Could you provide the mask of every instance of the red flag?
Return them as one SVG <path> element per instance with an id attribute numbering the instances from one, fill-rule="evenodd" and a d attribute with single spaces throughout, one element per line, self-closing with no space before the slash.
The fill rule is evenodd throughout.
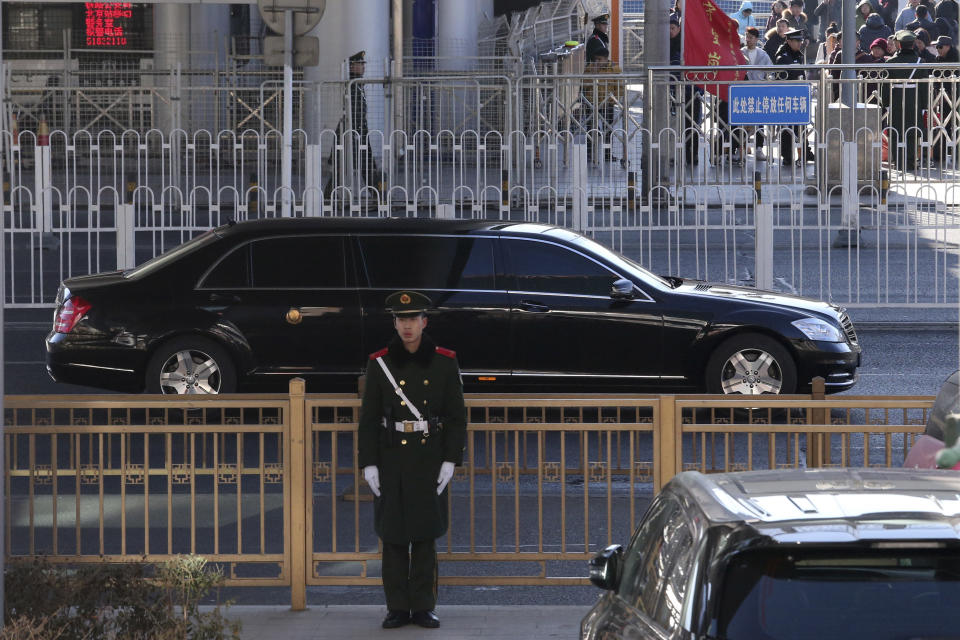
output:
<path id="1" fill-rule="evenodd" d="M 683 38 L 684 64 L 688 66 L 727 66 L 746 65 L 747 61 L 742 53 L 737 23 L 720 9 L 713 0 L 686 0 L 683 15 Z M 744 79 L 745 72 L 738 69 L 716 71 L 705 78 L 704 72 L 693 72 L 688 74 L 688 79 L 730 81 Z M 728 84 L 706 84 L 701 86 L 725 101 L 728 97 Z"/>

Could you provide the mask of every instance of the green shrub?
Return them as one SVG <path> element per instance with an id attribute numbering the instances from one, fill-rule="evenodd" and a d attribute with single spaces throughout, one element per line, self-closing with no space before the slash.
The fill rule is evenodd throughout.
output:
<path id="1" fill-rule="evenodd" d="M 204 558 L 190 555 L 177 557 L 156 567 L 155 576 L 148 576 L 148 565 L 141 563 L 109 564 L 86 564 L 75 567 L 55 566 L 41 559 L 8 564 L 5 577 L 6 610 L 4 616 L 6 628 L 0 640 L 31 640 L 38 637 L 47 640 L 94 640 L 120 638 L 135 640 L 227 640 L 239 638 L 239 623 L 225 620 L 219 604 L 204 613 L 199 610 L 199 602 L 223 583 L 222 571 L 211 570 Z"/>

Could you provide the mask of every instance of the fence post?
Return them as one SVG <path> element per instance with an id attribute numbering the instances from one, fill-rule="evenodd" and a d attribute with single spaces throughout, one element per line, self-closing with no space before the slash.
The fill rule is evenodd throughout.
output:
<path id="1" fill-rule="evenodd" d="M 579 134 L 572 145 L 571 171 L 572 207 L 572 213 L 571 228 L 576 231 L 581 231 L 585 228 L 587 221 L 587 185 L 588 181 L 587 154 L 587 144 Z"/>
<path id="2" fill-rule="evenodd" d="M 659 455 L 659 464 L 655 470 L 655 476 L 654 493 L 658 493 L 663 486 L 674 476 L 679 472 L 678 460 L 680 452 L 678 446 L 679 439 L 677 427 L 676 404 L 676 397 L 672 395 L 660 395 L 659 399 L 657 417 L 654 426 L 655 434 L 659 435 L 659 442 L 655 449 Z"/>
<path id="3" fill-rule="evenodd" d="M 807 466 L 811 468 L 819 468 L 830 461 L 830 440 L 828 434 L 807 432 Z M 811 380 L 811 400 L 817 401 L 825 399 L 825 381 L 823 377 L 817 376 Z M 827 423 L 826 410 L 822 408 L 810 408 L 807 413 L 807 425 L 822 425 Z"/>
<path id="4" fill-rule="evenodd" d="M 135 255 L 134 214 L 134 205 L 118 203 L 115 210 L 116 245 L 117 265 L 118 270 L 130 269 L 136 266 Z"/>
<path id="5" fill-rule="evenodd" d="M 53 195 L 51 154 L 49 143 L 49 129 L 46 119 L 42 118 L 38 126 L 37 138 L 35 150 L 35 158 L 34 173 L 35 181 L 36 227 L 40 232 L 38 248 L 52 248 L 57 246 L 57 242 L 53 232 Z"/>
<path id="6" fill-rule="evenodd" d="M 762 195 L 762 187 L 760 179 L 761 173 L 757 170 L 754 175 L 754 188 L 756 193 L 755 218 L 755 285 L 757 289 L 772 290 L 774 277 L 773 268 L 773 248 L 774 244 L 773 221 L 773 205 L 769 202 L 763 202 Z"/>
<path id="7" fill-rule="evenodd" d="M 306 583 L 308 560 L 308 542 L 306 538 L 306 522 L 307 506 L 306 443 L 311 440 L 306 436 L 309 426 L 305 410 L 305 381 L 301 378 L 293 378 L 289 385 L 289 468 L 288 480 L 290 484 L 290 545 L 288 549 L 291 585 L 291 610 L 297 611 L 306 609 Z"/>

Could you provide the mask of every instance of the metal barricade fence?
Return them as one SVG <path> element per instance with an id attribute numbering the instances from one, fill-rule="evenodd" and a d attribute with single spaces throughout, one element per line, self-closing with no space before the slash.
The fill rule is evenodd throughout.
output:
<path id="1" fill-rule="evenodd" d="M 155 396 L 10 396 L 5 399 L 6 495 L 6 554 L 11 561 L 44 557 L 55 563 L 162 561 L 176 554 L 199 553 L 223 568 L 229 585 L 291 586 L 293 608 L 304 608 L 306 585 L 360 585 L 377 583 L 378 541 L 373 530 L 370 498 L 357 465 L 356 442 L 359 400 L 355 395 L 304 395 L 302 380 L 292 380 L 289 395 L 241 395 L 193 399 Z M 770 398 L 608 395 L 562 396 L 468 395 L 468 447 L 449 489 L 450 529 L 438 542 L 445 584 L 586 584 L 585 560 L 610 543 L 627 541 L 653 496 L 675 473 L 834 466 L 898 467 L 926 421 L 933 397 L 823 397 L 820 385 L 813 395 Z"/>
<path id="2" fill-rule="evenodd" d="M 856 79 L 836 79 L 827 73 L 842 68 L 810 67 L 816 79 L 783 81 L 784 86 L 811 86 L 814 122 L 809 127 L 730 127 L 711 88 L 721 84 L 703 69 L 655 68 L 644 74 L 592 74 L 572 76 L 403 79 L 396 83 L 362 80 L 393 96 L 373 118 L 394 122 L 393 108 L 402 103 L 404 129 L 372 129 L 362 140 L 356 130 L 296 128 L 293 135 L 293 180 L 288 186 L 281 183 L 282 134 L 263 112 L 244 130 L 51 132 L 48 146 L 34 130 L 5 132 L 2 141 L 7 183 L 3 204 L 9 271 L 8 306 L 49 306 L 61 278 L 134 265 L 226 220 L 277 216 L 282 193 L 293 193 L 295 216 L 420 216 L 528 221 L 566 226 L 594 238 L 659 273 L 772 288 L 822 298 L 850 306 L 949 307 L 958 302 L 954 250 L 958 230 L 956 172 L 958 142 L 955 109 L 960 67 L 930 65 L 931 75 L 906 84 L 880 68 L 863 68 Z M 835 100 L 850 85 L 873 121 L 850 126 Z M 320 92 L 349 114 L 350 91 L 344 82 L 312 87 L 298 86 L 297 99 Z M 653 133 L 645 117 L 646 86 L 666 97 L 665 125 Z M 781 144 L 794 148 L 796 159 L 810 151 L 812 162 L 783 163 Z M 905 100 L 926 105 L 904 129 Z M 191 86 L 191 101 L 218 94 Z M 919 166 L 905 167 L 908 151 Z"/>

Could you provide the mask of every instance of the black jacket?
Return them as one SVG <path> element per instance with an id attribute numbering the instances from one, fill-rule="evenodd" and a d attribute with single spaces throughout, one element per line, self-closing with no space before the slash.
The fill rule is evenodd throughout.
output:
<path id="1" fill-rule="evenodd" d="M 592 62 L 598 54 L 603 53 L 609 56 L 609 36 L 599 30 L 595 29 L 586 42 L 585 59 L 586 62 Z"/>
<path id="2" fill-rule="evenodd" d="M 803 50 L 794 51 L 786 42 L 778 49 L 776 58 L 773 61 L 775 65 L 802 65 L 804 61 L 803 54 Z M 804 77 L 804 71 L 800 68 L 793 70 L 787 70 L 777 73 L 777 78 L 783 80 L 800 79 Z"/>
<path id="3" fill-rule="evenodd" d="M 859 29 L 860 46 L 861 50 L 869 53 L 870 46 L 873 41 L 878 38 L 886 38 L 893 33 L 891 29 L 878 14 L 871 14 L 867 19 L 866 23 Z"/>
<path id="4" fill-rule="evenodd" d="M 955 0 L 942 0 L 935 5 L 934 14 L 936 18 L 945 18 L 954 22 L 957 22 L 960 17 L 960 8 Z"/>

